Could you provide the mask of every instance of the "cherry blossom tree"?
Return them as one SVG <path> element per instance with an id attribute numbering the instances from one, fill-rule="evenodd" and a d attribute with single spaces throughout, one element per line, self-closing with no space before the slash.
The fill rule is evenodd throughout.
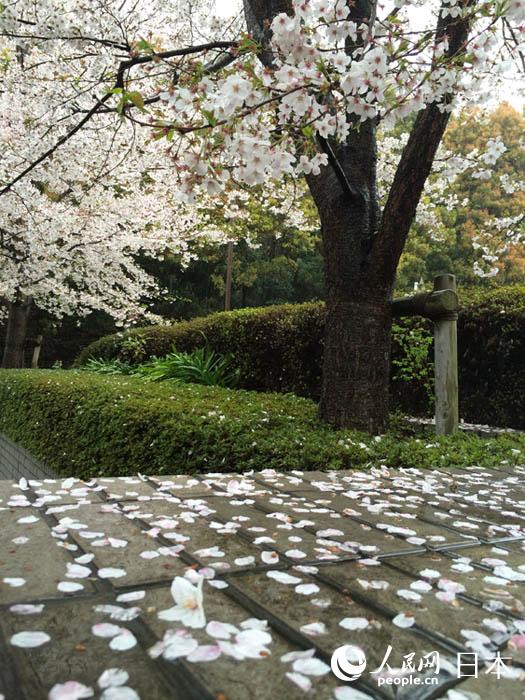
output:
<path id="1" fill-rule="evenodd" d="M 137 263 L 138 256 L 162 257 L 167 250 L 179 255 L 183 262 L 192 258 L 187 238 L 223 241 L 223 233 L 208 223 L 205 227 L 196 208 L 178 201 L 170 159 L 163 155 L 131 121 L 115 120 L 112 114 L 104 114 L 67 139 L 53 155 L 0 197 L 0 310 L 7 316 L 6 339 L 2 362 L 3 367 L 23 367 L 25 341 L 31 309 L 36 306 L 59 318 L 65 315 L 82 316 L 94 310 L 106 311 L 120 326 L 140 319 L 163 320 L 148 311 L 147 301 L 161 292 L 154 279 Z M 72 99 L 65 71 L 59 80 L 50 80 L 50 57 L 19 39 L 4 42 L 2 46 L 0 105 L 0 147 L 1 151 L 0 182 L 6 183 L 14 172 L 25 167 L 53 127 L 53 121 L 64 119 L 59 105 Z"/>
<path id="2" fill-rule="evenodd" d="M 139 256 L 162 257 L 167 250 L 187 256 L 185 238 L 197 224 L 195 210 L 173 200 L 169 188 L 170 178 L 155 179 L 147 155 L 134 138 L 132 125 L 125 123 L 117 133 L 108 128 L 92 134 L 88 128 L 71 145 L 79 152 L 93 153 L 95 142 L 100 149 L 89 159 L 79 158 L 67 148 L 57 154 L 52 168 L 38 179 L 24 179 L 15 190 L 0 199 L 0 260 L 0 296 L 7 308 L 7 333 L 2 366 L 23 366 L 24 344 L 31 307 L 36 306 L 59 318 L 65 315 L 82 316 L 94 310 L 101 310 L 112 316 L 119 325 L 129 324 L 139 319 L 162 320 L 149 312 L 146 302 L 160 293 L 155 280 L 137 263 Z M 115 153 L 126 152 L 125 168 L 115 162 Z M 160 169 L 159 154 L 155 154 L 154 169 Z M 10 100 L 1 100 L 0 107 L 10 108 Z M 25 138 L 24 125 L 19 123 L 21 140 Z M 103 173 L 103 178 L 93 179 L 93 171 Z M 27 112 L 15 112 L 27 121 Z M 13 92 L 5 92 L 3 97 L 13 98 Z M 164 201 L 164 207 L 159 211 L 158 202 Z"/>
<path id="3" fill-rule="evenodd" d="M 0 35 L 53 74 L 51 95 L 39 105 L 34 137 L 3 177 L 0 196 L 16 193 L 22 181 L 37 179 L 42 168 L 48 171 L 56 154 L 88 127 L 101 129 L 124 120 L 147 131 L 171 164 L 177 199 L 190 205 L 204 195 L 226 197 L 237 189 L 304 175 L 319 213 L 323 237 L 327 299 L 324 380 L 320 414 L 333 424 L 380 432 L 386 425 L 391 324 L 390 303 L 397 266 L 454 106 L 471 103 L 515 76 L 523 64 L 525 4 L 522 0 L 446 0 L 378 2 L 374 0 L 244 0 L 244 16 L 218 25 L 206 7 L 161 0 L 149 3 L 75 0 L 43 1 L 11 0 L 0 13 Z M 378 175 L 377 132 L 411 116 L 415 120 L 384 192 Z M 495 141 L 485 150 L 488 168 L 504 147 Z"/>

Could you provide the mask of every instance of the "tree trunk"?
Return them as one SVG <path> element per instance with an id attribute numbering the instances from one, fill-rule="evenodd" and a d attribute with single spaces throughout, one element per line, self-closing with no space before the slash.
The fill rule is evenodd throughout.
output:
<path id="1" fill-rule="evenodd" d="M 229 241 L 227 244 L 227 260 L 226 269 L 225 292 L 225 298 L 224 307 L 225 311 L 231 311 L 232 289 L 232 282 L 233 254 L 233 242 Z"/>
<path id="2" fill-rule="evenodd" d="M 358 299 L 329 304 L 327 310 L 325 337 L 323 379 L 320 413 L 322 417 L 338 427 L 348 426 L 375 434 L 384 432 L 388 421 L 388 398 L 390 363 L 391 318 L 389 301 L 384 297 Z"/>
<path id="3" fill-rule="evenodd" d="M 31 306 L 32 302 L 29 297 L 23 297 L 9 303 L 8 318 L 5 343 L 2 362 L 2 368 L 24 368 L 24 349 Z"/>
<path id="4" fill-rule="evenodd" d="M 345 146 L 329 145 L 334 167 L 325 169 L 319 176 L 306 178 L 320 216 L 323 240 L 327 314 L 326 321 L 322 393 L 320 405 L 320 417 L 337 427 L 351 427 L 374 433 L 384 432 L 388 421 L 388 403 L 391 318 L 390 303 L 395 275 L 385 274 L 384 258 L 374 250 L 380 216 L 376 186 L 376 160 L 375 125 L 369 122 L 356 131 L 352 131 Z"/>

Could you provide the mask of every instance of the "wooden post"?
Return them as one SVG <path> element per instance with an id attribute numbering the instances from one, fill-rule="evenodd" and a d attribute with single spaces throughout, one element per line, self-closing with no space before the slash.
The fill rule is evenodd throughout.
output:
<path id="1" fill-rule="evenodd" d="M 227 261 L 226 270 L 225 293 L 225 305 L 224 303 L 225 312 L 231 310 L 232 284 L 233 251 L 233 241 L 229 241 L 227 245 Z"/>
<path id="2" fill-rule="evenodd" d="M 31 366 L 34 370 L 38 368 L 39 360 L 43 338 L 42 334 L 36 337 L 36 343 L 33 352 Z"/>
<path id="3" fill-rule="evenodd" d="M 458 390 L 457 324 L 457 311 L 448 311 L 434 318 L 435 394 L 435 412 L 436 434 L 441 435 L 448 435 L 457 432 L 459 421 Z M 444 274 L 436 277 L 434 281 L 434 291 L 451 290 L 455 293 L 456 287 L 455 275 L 450 274 Z"/>

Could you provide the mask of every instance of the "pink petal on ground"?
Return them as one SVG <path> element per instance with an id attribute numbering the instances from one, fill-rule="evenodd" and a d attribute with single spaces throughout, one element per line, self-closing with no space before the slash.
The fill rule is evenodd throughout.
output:
<path id="1" fill-rule="evenodd" d="M 248 629 L 238 633 L 235 638 L 237 643 L 242 647 L 243 645 L 252 646 L 264 646 L 272 642 L 272 637 L 268 632 L 258 629 Z"/>
<path id="2" fill-rule="evenodd" d="M 207 583 L 211 586 L 217 589 L 223 589 L 227 587 L 228 587 L 228 583 L 222 580 L 209 580 Z"/>
<path id="3" fill-rule="evenodd" d="M 249 618 L 240 623 L 240 627 L 243 629 L 251 629 L 268 630 L 268 621 L 265 619 L 253 618 Z"/>
<path id="4" fill-rule="evenodd" d="M 168 660 L 173 660 L 182 657 L 186 657 L 195 651 L 199 647 L 197 640 L 189 635 L 186 636 L 172 635 L 165 643 L 164 649 L 162 653 L 163 657 Z"/>
<path id="5" fill-rule="evenodd" d="M 9 586 L 14 588 L 19 587 L 21 587 L 25 585 L 26 581 L 24 578 L 14 577 L 5 577 L 7 578 L 3 578 L 3 583 L 4 583 Z"/>
<path id="6" fill-rule="evenodd" d="M 261 554 L 261 559 L 264 563 L 269 564 L 274 564 L 278 562 L 279 560 L 279 556 L 276 552 L 272 551 L 263 551 Z"/>
<path id="7" fill-rule="evenodd" d="M 300 629 L 301 632 L 309 636 L 319 636 L 327 633 L 325 624 L 321 622 L 312 622 L 314 623 L 309 623 L 301 626 Z"/>
<path id="8" fill-rule="evenodd" d="M 320 588 L 316 584 L 310 583 L 312 584 L 300 584 L 295 587 L 295 592 L 301 595 L 311 595 L 319 592 Z"/>
<path id="9" fill-rule="evenodd" d="M 392 619 L 392 623 L 397 626 L 401 628 L 407 628 L 413 626 L 415 623 L 415 619 L 413 615 L 409 615 L 402 613 L 400 613 Z"/>
<path id="10" fill-rule="evenodd" d="M 66 577 L 69 578 L 86 578 L 92 575 L 93 573 L 90 569 L 84 566 L 78 564 L 74 564 L 68 563 Z"/>
<path id="11" fill-rule="evenodd" d="M 139 555 L 142 559 L 149 560 L 159 557 L 161 555 L 155 550 L 147 550 L 142 552 Z"/>
<path id="12" fill-rule="evenodd" d="M 234 562 L 236 566 L 248 566 L 254 563 L 255 561 L 255 557 L 253 556 L 248 556 L 244 557 L 240 557 L 235 559 Z"/>
<path id="13" fill-rule="evenodd" d="M 304 692 L 308 692 L 312 687 L 312 683 L 308 677 L 298 673 L 289 672 L 285 674 L 288 679 L 296 685 Z"/>
<path id="14" fill-rule="evenodd" d="M 349 617 L 343 619 L 339 622 L 339 626 L 352 631 L 357 631 L 365 629 L 369 626 L 369 620 L 363 617 Z"/>
<path id="15" fill-rule="evenodd" d="M 292 667 L 294 672 L 310 676 L 320 676 L 325 675 L 330 671 L 330 667 L 322 661 L 314 656 L 310 658 L 300 658 L 295 660 Z"/>
<path id="16" fill-rule="evenodd" d="M 302 582 L 302 579 L 286 573 L 281 571 L 273 570 L 267 571 L 267 576 L 281 583 L 288 585 L 298 584 Z"/>
<path id="17" fill-rule="evenodd" d="M 280 657 L 280 661 L 283 663 L 289 663 L 298 659 L 305 659 L 312 658 L 315 654 L 315 649 L 311 649 L 298 651 L 289 652 L 285 654 Z"/>
<path id="18" fill-rule="evenodd" d="M 37 614 L 41 613 L 44 608 L 44 604 L 13 604 L 9 609 L 12 613 L 24 615 Z"/>
<path id="19" fill-rule="evenodd" d="M 520 649 L 525 649 L 525 635 L 521 634 L 522 635 L 513 635 L 510 639 L 508 643 L 509 648 L 517 650 Z"/>
<path id="20" fill-rule="evenodd" d="M 20 536 L 13 539 L 12 542 L 18 545 L 21 545 L 27 543 L 29 540 L 29 538 L 24 536 Z"/>
<path id="21" fill-rule="evenodd" d="M 17 523 L 24 524 L 32 524 L 38 521 L 40 519 L 32 515 L 31 515 L 29 516 L 22 517 L 17 520 Z"/>
<path id="22" fill-rule="evenodd" d="M 192 662 L 206 662 L 213 661 L 217 659 L 221 656 L 221 648 L 217 645 L 202 645 L 186 657 L 187 661 Z"/>
<path id="23" fill-rule="evenodd" d="M 97 682 L 100 688 L 103 689 L 114 686 L 120 686 L 125 684 L 129 678 L 128 672 L 123 669 L 117 668 L 109 668 L 102 673 Z"/>
<path id="24" fill-rule="evenodd" d="M 145 597 L 145 593 L 144 589 L 139 591 L 134 591 L 117 596 L 116 601 L 119 602 L 131 602 L 143 599 Z"/>
<path id="25" fill-rule="evenodd" d="M 82 684 L 76 681 L 69 681 L 63 684 L 56 684 L 50 691 L 48 696 L 49 700 L 79 700 L 93 697 L 94 693 L 93 689 Z"/>
<path id="26" fill-rule="evenodd" d="M 116 636 L 112 637 L 109 647 L 115 651 L 125 651 L 130 649 L 137 645 L 137 641 L 134 635 L 128 630 L 124 628 L 120 628 L 121 632 Z"/>
<path id="27" fill-rule="evenodd" d="M 105 689 L 100 697 L 100 700 L 140 700 L 140 697 L 137 692 L 133 689 L 129 687 L 125 686 L 113 686 Z"/>
<path id="28" fill-rule="evenodd" d="M 58 590 L 65 593 L 73 593 L 84 589 L 83 584 L 65 581 L 64 581 L 58 583 L 57 588 Z"/>
<path id="29" fill-rule="evenodd" d="M 295 559 L 299 559 L 306 558 L 306 553 L 300 550 L 296 549 L 290 549 L 292 550 L 288 550 L 284 553 L 290 558 Z"/>
<path id="30" fill-rule="evenodd" d="M 12 645 L 22 648 L 33 648 L 38 647 L 50 641 L 50 636 L 44 632 L 40 631 L 24 631 L 15 634 L 11 637 L 10 642 Z"/>
<path id="31" fill-rule="evenodd" d="M 126 570 L 118 568 L 106 567 L 107 568 L 102 568 L 98 570 L 98 576 L 103 579 L 112 578 L 118 578 L 126 576 Z"/>
<path id="32" fill-rule="evenodd" d="M 91 630 L 94 635 L 99 637 L 106 638 L 110 638 L 114 637 L 119 634 L 123 628 L 113 624 L 109 623 L 99 623 L 92 626 Z"/>
<path id="33" fill-rule="evenodd" d="M 229 623 L 225 623 L 216 621 L 209 621 L 206 627 L 206 632 L 211 636 L 215 638 L 222 639 L 229 639 L 231 635 L 239 632 L 238 628 L 233 625 Z"/>

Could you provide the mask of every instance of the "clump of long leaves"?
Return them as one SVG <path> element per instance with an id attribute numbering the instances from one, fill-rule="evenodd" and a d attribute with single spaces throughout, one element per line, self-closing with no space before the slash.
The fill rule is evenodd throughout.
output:
<path id="1" fill-rule="evenodd" d="M 106 360 L 99 358 L 90 358 L 87 362 L 81 369 L 87 371 L 108 375 L 131 375 L 137 372 L 137 366 L 116 359 L 110 360 Z"/>
<path id="2" fill-rule="evenodd" d="M 177 380 L 182 382 L 199 384 L 211 386 L 235 387 L 239 380 L 239 369 L 234 366 L 234 359 L 232 355 L 221 356 L 209 348 L 203 347 L 189 353 L 173 351 L 164 358 L 155 358 L 149 363 L 142 365 L 138 368 L 138 373 L 142 376 L 151 381 Z"/>

